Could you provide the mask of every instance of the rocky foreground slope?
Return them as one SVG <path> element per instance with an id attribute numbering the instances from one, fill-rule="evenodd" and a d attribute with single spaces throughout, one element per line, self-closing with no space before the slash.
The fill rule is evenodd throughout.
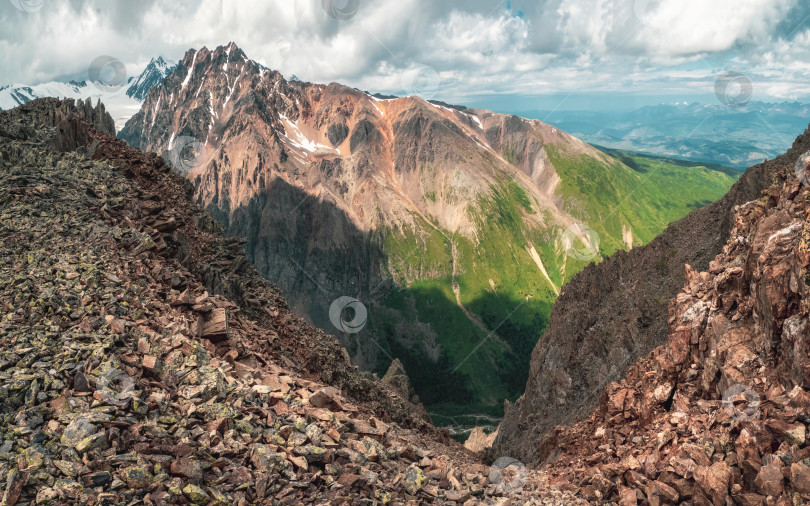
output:
<path id="1" fill-rule="evenodd" d="M 695 211 L 669 226 L 662 234 L 646 245 L 627 252 L 621 251 L 599 263 L 586 268 L 565 285 L 552 311 L 549 326 L 532 353 L 529 377 L 524 394 L 513 404 L 507 405 L 495 446 L 498 452 L 529 462 L 537 461 L 537 445 L 527 445 L 524 441 L 536 441 L 555 425 L 567 424 L 587 415 L 596 407 L 600 392 L 610 382 L 619 380 L 636 361 L 667 341 L 669 331 L 667 317 L 670 300 L 678 294 L 683 284 L 685 263 L 704 271 L 729 239 L 735 218 L 734 207 L 759 198 L 762 191 L 773 185 L 775 174 L 787 172 L 803 152 L 810 148 L 810 136 L 806 132 L 796 142 L 791 151 L 777 159 L 749 168 L 722 199 Z"/>
<path id="2" fill-rule="evenodd" d="M 734 208 L 729 239 L 704 273 L 686 266 L 685 285 L 669 306 L 667 342 L 630 367 L 622 381 L 612 383 L 598 393 L 598 409 L 585 420 L 573 426 L 553 428 L 545 437 L 523 439 L 520 444 L 555 477 L 570 483 L 570 488 L 591 502 L 617 502 L 621 504 L 806 504 L 810 499 L 810 346 L 810 207 L 810 133 L 799 138 L 791 152 L 768 165 L 774 180 L 761 196 Z"/>
<path id="3" fill-rule="evenodd" d="M 423 411 L 351 364 L 336 340 L 295 318 L 282 298 L 245 260 L 239 241 L 224 238 L 216 222 L 188 201 L 192 189 L 156 156 L 143 154 L 112 138 L 112 121 L 101 106 L 42 98 L 0 115 L 0 480 L 2 505 L 29 504 L 392 504 L 438 502 L 449 504 L 507 503 L 512 500 L 554 504 L 576 501 L 571 494 L 550 490 L 544 475 L 505 461 L 486 467 L 431 426 Z"/>

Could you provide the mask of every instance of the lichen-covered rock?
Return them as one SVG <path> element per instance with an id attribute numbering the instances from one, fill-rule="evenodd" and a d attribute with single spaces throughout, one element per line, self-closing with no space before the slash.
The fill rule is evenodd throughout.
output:
<path id="1" fill-rule="evenodd" d="M 138 466 L 134 466 L 128 467 L 123 470 L 123 480 L 130 488 L 137 489 L 146 489 L 150 488 L 153 482 L 153 477 L 149 468 L 145 466 L 140 465 Z"/>
<path id="2" fill-rule="evenodd" d="M 41 489 L 36 496 L 36 504 L 40 505 L 44 505 L 51 504 L 59 498 L 58 492 L 52 488 L 47 487 Z"/>
<path id="3" fill-rule="evenodd" d="M 79 417 L 68 424 L 61 436 L 61 443 L 66 446 L 72 447 L 74 448 L 97 431 L 97 427 L 84 417 Z"/>
<path id="4" fill-rule="evenodd" d="M 194 504 L 200 505 L 207 504 L 210 500 L 210 496 L 201 488 L 192 484 L 190 484 L 183 488 L 183 494 Z"/>
<path id="5" fill-rule="evenodd" d="M 258 444 L 254 446 L 251 460 L 257 472 L 264 474 L 268 474 L 280 471 L 286 462 L 286 454 L 279 452 L 272 451 L 269 447 L 265 445 Z"/>
<path id="6" fill-rule="evenodd" d="M 329 452 L 324 448 L 313 445 L 306 445 L 293 448 L 293 452 L 297 455 L 305 457 L 308 463 L 317 462 L 324 462 Z"/>
<path id="7" fill-rule="evenodd" d="M 426 477 L 423 471 L 418 466 L 412 466 L 408 468 L 403 481 L 403 485 L 409 494 L 414 495 L 420 490 L 426 481 Z"/>

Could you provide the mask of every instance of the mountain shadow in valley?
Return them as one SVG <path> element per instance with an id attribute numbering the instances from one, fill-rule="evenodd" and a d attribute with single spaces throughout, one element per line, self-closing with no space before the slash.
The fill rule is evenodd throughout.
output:
<path id="1" fill-rule="evenodd" d="M 490 406 L 500 413 L 504 392 L 511 398 L 517 398 L 528 377 L 530 352 L 547 323 L 540 313 L 548 314 L 548 308 L 537 308 L 535 317 L 511 318 L 505 308 L 515 308 L 527 302 L 518 300 L 505 300 L 503 294 L 485 293 L 469 302 L 488 327 L 497 331 L 488 336 L 464 317 L 455 300 L 441 290 L 395 284 L 389 272 L 389 257 L 383 246 L 385 232 L 359 230 L 345 212 L 332 203 L 308 194 L 277 177 L 266 183 L 258 181 L 262 189 L 248 203 L 231 211 L 228 196 L 218 195 L 207 210 L 225 226 L 228 234 L 246 239 L 245 255 L 265 278 L 278 285 L 296 312 L 339 339 L 355 363 L 362 369 L 384 374 L 393 358 L 400 358 L 420 400 L 428 405 Z M 368 317 L 365 327 L 358 333 L 350 334 L 339 331 L 330 321 L 329 310 L 333 301 L 342 295 L 357 298 L 368 308 Z M 480 353 L 492 367 L 474 378 L 460 368 L 467 353 Z M 485 380 L 500 386 L 485 398 L 476 398 L 469 382 Z"/>

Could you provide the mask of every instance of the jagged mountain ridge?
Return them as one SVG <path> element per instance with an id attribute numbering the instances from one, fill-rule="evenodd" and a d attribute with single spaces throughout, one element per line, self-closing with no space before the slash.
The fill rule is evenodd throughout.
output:
<path id="1" fill-rule="evenodd" d="M 142 110 L 130 120 L 119 136 L 131 145 L 170 157 L 189 147 L 195 156 L 180 163 L 194 183 L 197 199 L 235 235 L 246 237 L 248 257 L 268 279 L 279 285 L 294 306 L 322 328 L 333 329 L 327 314 L 332 301 L 342 295 L 357 297 L 371 307 L 364 333 L 341 336 L 355 363 L 384 372 L 393 357 L 401 358 L 419 394 L 433 404 L 447 402 L 493 406 L 518 393 L 526 373 L 525 359 L 544 327 L 560 286 L 591 259 L 569 254 L 563 232 L 572 227 L 568 240 L 589 240 L 578 226 L 581 222 L 596 230 L 600 239 L 596 257 L 649 241 L 670 221 L 650 211 L 663 195 L 645 191 L 636 201 L 626 198 L 645 181 L 640 173 L 552 126 L 536 121 L 479 110 L 450 108 L 415 97 L 381 99 L 338 84 L 323 85 L 291 81 L 249 59 L 234 43 L 214 50 L 190 50 L 173 73 L 149 92 Z"/>
<path id="2" fill-rule="evenodd" d="M 0 110 L 11 109 L 35 99 L 47 97 L 102 100 L 115 121 L 118 131 L 122 128 L 127 120 L 137 112 L 149 89 L 159 84 L 176 66 L 168 63 L 160 56 L 152 59 L 142 73 L 137 76 L 129 77 L 124 85 L 120 89 L 112 90 L 89 81 L 71 81 L 67 82 L 55 81 L 35 85 L 15 84 L 0 87 Z"/>

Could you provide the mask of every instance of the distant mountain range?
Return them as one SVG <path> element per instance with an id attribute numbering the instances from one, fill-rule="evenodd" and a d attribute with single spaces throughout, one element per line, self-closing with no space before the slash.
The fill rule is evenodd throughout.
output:
<path id="1" fill-rule="evenodd" d="M 66 82 L 56 81 L 35 85 L 15 84 L 0 87 L 0 110 L 7 110 L 37 98 L 49 97 L 62 98 L 91 98 L 95 100 L 100 99 L 105 105 L 106 110 L 111 114 L 116 123 L 116 129 L 120 130 L 128 119 L 139 110 L 149 88 L 160 83 L 176 66 L 168 63 L 161 57 L 152 59 L 142 73 L 137 76 L 129 77 L 121 87 L 113 90 L 98 83 L 87 80 Z"/>
<path id="2" fill-rule="evenodd" d="M 767 159 L 773 159 L 791 146 L 795 137 L 805 129 L 810 119 L 810 105 L 794 102 L 772 103 L 752 102 L 740 108 L 694 103 L 666 104 L 645 107 L 629 112 L 555 111 L 526 111 L 523 115 L 551 123 L 592 144 L 613 148 L 730 166 L 741 170 Z"/>
<path id="3" fill-rule="evenodd" d="M 647 243 L 670 223 L 723 194 L 737 177 L 712 168 L 672 164 L 662 160 L 626 157 L 634 168 L 545 122 L 409 97 L 379 97 L 338 84 L 323 85 L 290 80 L 250 59 L 234 43 L 223 47 L 188 51 L 176 70 L 148 92 L 143 106 L 118 135 L 132 146 L 162 154 L 194 183 L 196 199 L 226 227 L 228 234 L 245 238 L 247 257 L 265 277 L 280 287 L 296 310 L 317 325 L 339 336 L 356 365 L 383 373 L 396 357 L 403 363 L 421 400 L 435 413 L 499 412 L 504 398 L 516 398 L 526 383 L 530 352 L 547 325 L 551 307 L 562 285 L 591 261 Z M 361 332 L 346 328 L 331 310 L 344 296 L 359 299 L 363 304 Z"/>

